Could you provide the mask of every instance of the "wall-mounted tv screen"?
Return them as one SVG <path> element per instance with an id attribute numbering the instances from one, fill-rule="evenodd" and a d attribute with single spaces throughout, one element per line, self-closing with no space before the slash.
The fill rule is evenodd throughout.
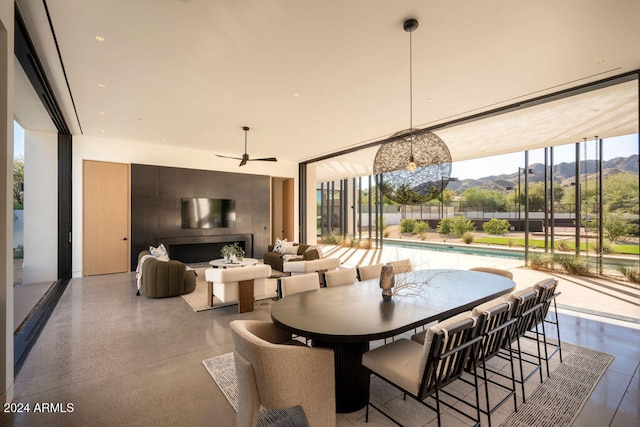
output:
<path id="1" fill-rule="evenodd" d="M 230 199 L 192 198 L 182 198 L 181 204 L 182 228 L 204 228 L 227 227 L 233 227 L 236 219 L 235 206 L 235 201 Z"/>

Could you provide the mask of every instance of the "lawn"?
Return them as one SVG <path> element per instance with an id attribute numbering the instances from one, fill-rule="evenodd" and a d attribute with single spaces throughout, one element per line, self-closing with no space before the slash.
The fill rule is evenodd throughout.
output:
<path id="1" fill-rule="evenodd" d="M 474 242 L 498 245 L 525 246 L 525 238 L 513 238 L 497 236 L 490 237 L 479 237 L 474 239 Z M 622 244 L 610 244 L 610 253 L 619 254 L 640 255 L 640 246 L 636 245 Z M 529 239 L 529 247 L 544 248 L 544 240 L 536 239 Z M 573 251 L 575 250 L 575 242 L 571 241 L 563 241 L 567 246 L 568 250 Z M 589 242 L 589 250 L 595 251 L 596 243 Z M 582 241 L 580 245 L 582 251 L 586 251 L 586 242 Z"/>

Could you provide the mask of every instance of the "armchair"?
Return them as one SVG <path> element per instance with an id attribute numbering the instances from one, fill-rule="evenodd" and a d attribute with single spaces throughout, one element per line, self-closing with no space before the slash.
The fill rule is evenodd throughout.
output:
<path id="1" fill-rule="evenodd" d="M 230 323 L 233 340 L 239 401 L 238 406 L 237 426 L 256 426 L 260 405 L 272 409 L 282 409 L 301 405 L 309 426 L 336 426 L 334 357 L 333 350 L 281 344 L 291 339 L 291 335 L 280 329 L 269 321 L 235 320 Z"/>
<path id="2" fill-rule="evenodd" d="M 269 245 L 267 251 L 263 256 L 264 264 L 270 265 L 272 269 L 282 272 L 284 263 L 289 259 L 298 261 L 301 260 L 311 260 L 320 258 L 320 255 L 316 249 L 309 249 L 311 245 L 303 244 L 295 244 L 293 248 L 297 248 L 296 254 L 285 254 L 273 251 L 274 245 Z"/>
<path id="3" fill-rule="evenodd" d="M 148 297 L 157 298 L 177 296 L 190 293 L 194 291 L 196 286 L 196 273 L 192 270 L 187 271 L 186 264 L 176 260 L 162 261 L 150 256 L 150 251 L 141 251 L 138 257 L 138 272 L 141 276 L 139 282 L 138 294 L 142 294 Z"/>

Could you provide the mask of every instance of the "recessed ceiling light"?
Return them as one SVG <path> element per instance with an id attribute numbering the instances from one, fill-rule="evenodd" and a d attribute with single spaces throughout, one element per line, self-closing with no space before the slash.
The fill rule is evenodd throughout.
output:
<path id="1" fill-rule="evenodd" d="M 596 61 L 596 64 L 600 64 L 605 62 L 605 59 L 600 59 Z"/>
<path id="2" fill-rule="evenodd" d="M 428 102 L 432 102 L 432 98 L 427 98 L 426 101 Z"/>
<path id="3" fill-rule="evenodd" d="M 294 97 L 299 97 L 302 95 L 298 93 L 296 93 L 295 92 Z"/>
<path id="4" fill-rule="evenodd" d="M 105 42 L 105 38 L 101 36 L 95 36 L 96 41 L 101 42 Z"/>
<path id="5" fill-rule="evenodd" d="M 161 140 L 166 142 L 167 140 L 167 138 L 161 138 L 163 139 Z"/>
<path id="6" fill-rule="evenodd" d="M 98 114 L 102 115 L 106 115 L 106 112 L 102 111 Z"/>
<path id="7" fill-rule="evenodd" d="M 103 83 L 98 83 L 97 86 L 101 88 L 103 88 L 107 86 Z"/>
<path id="8" fill-rule="evenodd" d="M 105 133 L 105 130 L 103 129 L 99 132 L 104 133 Z"/>

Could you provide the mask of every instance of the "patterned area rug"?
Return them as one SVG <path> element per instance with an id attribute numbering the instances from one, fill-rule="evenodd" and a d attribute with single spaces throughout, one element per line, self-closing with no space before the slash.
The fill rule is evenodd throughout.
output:
<path id="1" fill-rule="evenodd" d="M 209 306 L 207 297 L 208 287 L 205 277 L 205 270 L 209 267 L 203 267 L 201 268 L 195 268 L 197 274 L 196 279 L 196 287 L 194 291 L 188 294 L 181 295 L 182 299 L 196 312 L 199 312 L 232 305 L 236 305 L 236 303 L 224 303 L 216 298 L 214 298 L 214 307 Z M 275 292 L 274 294 L 265 296 L 265 300 L 275 296 Z M 275 289 L 275 284 L 269 285 Z M 271 281 L 276 279 L 267 279 Z"/>
<path id="2" fill-rule="evenodd" d="M 237 414 L 238 402 L 238 389 L 236 379 L 233 353 L 226 353 L 226 354 L 202 361 L 205 367 L 225 396 Z M 259 413 L 257 426 L 261 427 L 272 426 L 293 427 L 306 425 L 306 419 L 301 408 L 297 407 L 284 410 L 271 410 L 261 407 Z"/>
<path id="3" fill-rule="evenodd" d="M 518 403 L 518 412 L 511 413 L 500 425 L 506 427 L 555 427 L 570 426 L 578 415 L 602 376 L 614 358 L 613 356 L 584 348 L 563 344 L 563 363 L 559 363 L 556 369 L 552 371 L 551 376 L 535 388 L 531 394 L 527 393 L 527 403 Z M 236 412 L 238 399 L 233 352 L 205 360 L 203 364 Z M 307 425 L 301 408 L 275 411 L 261 408 L 257 426 L 296 426 Z M 398 413 L 413 412 L 412 415 L 424 422 L 435 417 L 433 413 L 423 406 L 411 403 L 412 399 L 403 400 L 401 395 L 388 405 L 393 413 L 393 405 Z M 372 399 L 379 401 L 388 400 L 385 389 L 386 385 L 374 377 L 371 389 Z M 458 425 L 467 425 L 463 420 L 455 420 Z"/>
<path id="4" fill-rule="evenodd" d="M 519 406 L 518 411 L 511 414 L 501 426 L 517 426 L 546 427 L 571 426 L 608 367 L 613 360 L 615 356 L 579 347 L 572 347 L 572 351 L 564 356 L 563 360 L 544 383 L 537 387 L 527 399 L 526 403 Z"/>

